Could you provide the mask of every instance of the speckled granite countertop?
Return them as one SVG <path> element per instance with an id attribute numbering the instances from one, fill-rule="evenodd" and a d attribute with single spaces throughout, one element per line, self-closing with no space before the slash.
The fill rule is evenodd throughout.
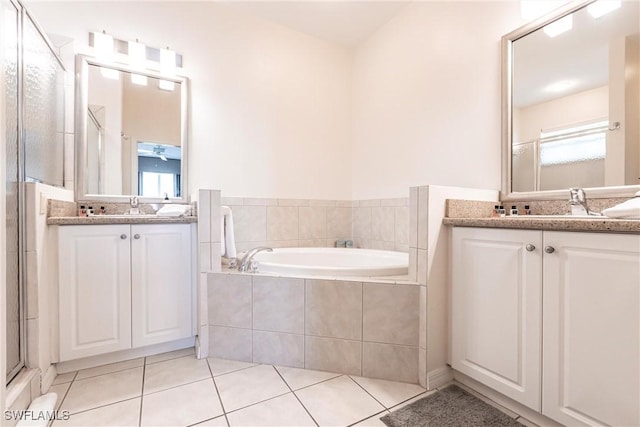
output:
<path id="1" fill-rule="evenodd" d="M 606 218 L 578 218 L 546 217 L 538 218 L 534 215 L 529 216 L 524 216 L 493 218 L 492 217 L 466 218 L 444 218 L 444 225 L 471 227 L 506 228 L 519 229 L 526 229 L 568 231 L 610 232 L 640 234 L 640 220 L 626 220 Z"/>
<path id="2" fill-rule="evenodd" d="M 197 216 L 175 217 L 161 217 L 153 215 L 139 216 L 128 216 L 124 215 L 120 216 L 102 215 L 95 215 L 87 217 L 70 216 L 64 217 L 51 217 L 47 218 L 47 225 L 78 225 L 121 224 L 147 224 L 170 223 L 193 223 L 197 222 Z"/>

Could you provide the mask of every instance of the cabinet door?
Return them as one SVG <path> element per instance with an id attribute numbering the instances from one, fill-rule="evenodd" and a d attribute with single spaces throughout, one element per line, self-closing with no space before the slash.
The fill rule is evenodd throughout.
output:
<path id="1" fill-rule="evenodd" d="M 543 352 L 543 414 L 567 425 L 640 425 L 640 236 L 590 233 L 544 232 L 544 245 L 556 249 L 553 253 L 544 255 Z"/>
<path id="2" fill-rule="evenodd" d="M 535 410 L 540 412 L 541 348 L 541 251 L 542 235 L 541 231 L 468 228 L 453 228 L 452 237 L 452 368 Z"/>
<path id="3" fill-rule="evenodd" d="M 130 227 L 126 225 L 83 225 L 79 226 L 59 226 L 59 298 L 60 360 L 63 361 L 131 348 L 131 305 L 130 282 Z"/>
<path id="4" fill-rule="evenodd" d="M 132 324 L 133 346 L 136 347 L 160 343 L 192 336 L 192 291 L 191 252 L 191 237 L 189 224 L 170 224 L 166 225 L 132 225 L 132 232 Z"/>

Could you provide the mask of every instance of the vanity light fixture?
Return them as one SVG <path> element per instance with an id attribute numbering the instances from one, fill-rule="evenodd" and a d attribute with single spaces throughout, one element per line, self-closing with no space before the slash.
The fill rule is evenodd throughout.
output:
<path id="1" fill-rule="evenodd" d="M 96 32 L 92 33 L 93 37 L 94 56 L 98 59 L 105 62 L 112 61 L 114 57 L 114 41 L 112 36 L 107 34 L 104 30 L 103 32 Z"/>
<path id="2" fill-rule="evenodd" d="M 162 90 L 169 91 L 173 91 L 175 87 L 175 83 L 171 81 L 163 80 L 159 80 L 158 88 Z"/>
<path id="3" fill-rule="evenodd" d="M 132 83 L 137 85 L 146 86 L 148 82 L 148 78 L 146 76 L 138 74 L 132 73 L 131 74 L 131 81 Z"/>
<path id="4" fill-rule="evenodd" d="M 545 91 L 548 92 L 562 92 L 567 90 L 574 86 L 577 82 L 570 80 L 562 80 L 564 81 L 559 81 L 551 84 L 545 87 Z"/>
<path id="5" fill-rule="evenodd" d="M 521 15 L 523 19 L 527 21 L 531 21 L 536 19 L 540 17 L 565 4 L 566 4 L 566 0 L 521 0 L 520 3 Z"/>
<path id="6" fill-rule="evenodd" d="M 162 74 L 168 75 L 172 76 L 175 75 L 176 69 L 176 53 L 168 48 L 164 49 L 160 49 L 160 70 Z"/>
<path id="7" fill-rule="evenodd" d="M 542 30 L 550 37 L 555 37 L 563 33 L 572 29 L 573 25 L 573 15 L 568 15 L 563 18 L 553 22 L 545 26 Z"/>
<path id="8" fill-rule="evenodd" d="M 119 80 L 120 73 L 119 70 L 102 67 L 101 67 L 100 71 L 102 76 L 108 79 L 117 80 Z"/>
<path id="9" fill-rule="evenodd" d="M 588 12 L 596 19 L 601 17 L 621 7 L 621 0 L 598 0 L 587 7 Z"/>

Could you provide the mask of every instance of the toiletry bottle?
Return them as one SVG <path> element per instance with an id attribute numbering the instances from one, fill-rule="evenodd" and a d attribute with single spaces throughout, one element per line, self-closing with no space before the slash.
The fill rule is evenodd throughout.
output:
<path id="1" fill-rule="evenodd" d="M 101 206 L 100 209 L 100 215 L 105 215 L 106 213 L 105 207 L 103 206 Z"/>
<path id="2" fill-rule="evenodd" d="M 499 213 L 499 205 L 495 205 L 491 216 L 495 218 L 500 216 Z"/>
<path id="3" fill-rule="evenodd" d="M 505 217 L 506 215 L 506 208 L 505 210 L 504 205 L 500 205 L 499 208 L 499 216 L 501 217 Z"/>
<path id="4" fill-rule="evenodd" d="M 524 208 L 524 214 L 527 215 L 531 215 L 531 210 L 529 205 L 525 205 Z"/>
<path id="5" fill-rule="evenodd" d="M 86 215 L 86 210 L 84 205 L 80 205 L 78 212 L 78 216 L 81 217 L 85 217 Z"/>
<path id="6" fill-rule="evenodd" d="M 512 216 L 516 216 L 518 215 L 518 211 L 516 206 L 514 205 L 513 204 L 510 211 L 510 215 Z"/>
<path id="7" fill-rule="evenodd" d="M 92 206 L 89 206 L 86 211 L 87 215 L 88 216 L 92 216 L 94 215 L 94 211 Z"/>

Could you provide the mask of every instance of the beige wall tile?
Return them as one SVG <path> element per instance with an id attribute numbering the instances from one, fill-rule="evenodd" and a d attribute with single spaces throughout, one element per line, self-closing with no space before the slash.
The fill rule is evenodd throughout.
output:
<path id="1" fill-rule="evenodd" d="M 208 241 L 207 243 L 199 243 L 199 272 L 211 272 L 211 245 Z"/>
<path id="2" fill-rule="evenodd" d="M 363 283 L 363 340 L 375 342 L 416 346 L 418 345 L 419 313 L 419 300 L 420 292 L 419 287 L 408 285 L 391 285 L 371 283 Z"/>
<path id="3" fill-rule="evenodd" d="M 262 363 L 301 368 L 304 367 L 304 335 L 282 333 L 259 331 L 255 330 L 253 333 L 253 362 L 258 363 Z"/>
<path id="4" fill-rule="evenodd" d="M 336 206 L 337 202 L 336 200 L 309 200 L 309 206 L 322 206 L 327 207 Z"/>
<path id="5" fill-rule="evenodd" d="M 429 193 L 428 191 L 428 187 L 420 187 L 418 197 L 418 229 L 418 236 L 417 241 L 419 249 L 428 249 L 428 197 Z"/>
<path id="6" fill-rule="evenodd" d="M 327 207 L 299 207 L 299 239 L 322 239 L 326 238 L 327 232 Z"/>
<path id="7" fill-rule="evenodd" d="M 336 203 L 336 207 L 345 207 L 349 208 L 354 207 L 353 201 L 349 200 L 337 200 Z"/>
<path id="8" fill-rule="evenodd" d="M 381 202 L 381 206 L 405 207 L 407 207 L 409 202 L 409 198 L 407 197 L 403 197 L 405 198 L 398 198 L 382 199 Z"/>
<path id="9" fill-rule="evenodd" d="M 371 199 L 369 200 L 362 200 L 358 201 L 358 206 L 361 207 L 376 207 L 381 206 L 381 200 L 379 199 Z"/>
<path id="10" fill-rule="evenodd" d="M 263 206 L 233 206 L 232 209 L 234 224 L 236 242 L 259 241 L 263 241 L 267 240 L 267 208 Z"/>
<path id="11" fill-rule="evenodd" d="M 363 208 L 359 207 L 357 208 L 353 208 L 353 237 L 363 239 L 372 239 L 372 212 L 371 208 L 365 207 Z"/>
<path id="12" fill-rule="evenodd" d="M 211 242 L 211 194 L 210 190 L 200 189 L 198 193 L 198 241 L 201 243 Z"/>
<path id="13" fill-rule="evenodd" d="M 373 239 L 382 241 L 391 242 L 395 242 L 395 209 L 392 207 L 373 207 L 371 215 L 371 234 Z"/>
<path id="14" fill-rule="evenodd" d="M 420 348 L 419 351 L 418 374 L 418 382 L 422 387 L 427 388 L 427 384 L 426 353 L 426 349 Z"/>
<path id="15" fill-rule="evenodd" d="M 427 291 L 426 286 L 419 286 L 420 289 L 419 294 L 419 342 L 418 344 L 421 349 L 426 349 L 427 337 Z"/>
<path id="16" fill-rule="evenodd" d="M 409 273 L 408 275 L 411 281 L 417 281 L 417 254 L 418 250 L 415 248 L 410 248 L 409 251 Z"/>
<path id="17" fill-rule="evenodd" d="M 305 288 L 303 279 L 253 276 L 253 328 L 258 330 L 304 334 L 304 310 Z"/>
<path id="18" fill-rule="evenodd" d="M 278 206 L 292 207 L 309 206 L 309 200 L 305 199 L 278 199 Z"/>
<path id="19" fill-rule="evenodd" d="M 278 199 L 268 198 L 244 198 L 243 201 L 245 206 L 277 206 L 278 204 Z"/>
<path id="20" fill-rule="evenodd" d="M 252 328 L 252 311 L 251 307 L 252 299 L 252 289 L 251 276 L 246 275 L 210 274 L 208 278 L 208 294 L 209 324 L 214 325 L 247 328 Z"/>
<path id="21" fill-rule="evenodd" d="M 353 212 L 351 207 L 346 208 L 342 207 L 331 207 L 327 209 L 327 238 L 338 239 L 351 239 L 353 234 L 352 228 L 353 224 Z"/>
<path id="22" fill-rule="evenodd" d="M 358 282 L 352 282 L 317 280 L 305 280 L 305 333 L 309 335 L 360 340 L 362 336 L 362 284 Z"/>
<path id="23" fill-rule="evenodd" d="M 423 285 L 427 285 L 428 271 L 428 250 L 418 249 L 417 252 L 417 274 L 416 281 Z"/>
<path id="24" fill-rule="evenodd" d="M 298 207 L 267 207 L 267 240 L 296 240 L 299 238 L 298 231 L 299 224 L 298 211 Z"/>
<path id="25" fill-rule="evenodd" d="M 405 206 L 406 207 L 396 207 L 394 211 L 395 213 L 395 243 L 402 245 L 409 245 L 409 208 Z"/>
<path id="26" fill-rule="evenodd" d="M 211 212 L 210 216 L 211 228 L 210 232 L 211 234 L 211 242 L 220 242 L 222 235 L 221 225 L 220 206 L 221 206 L 220 199 L 220 190 L 210 190 L 210 204 Z"/>
<path id="27" fill-rule="evenodd" d="M 398 346 L 395 345 L 363 342 L 362 367 L 362 376 L 397 381 L 413 383 L 418 383 L 418 347 Z"/>
<path id="28" fill-rule="evenodd" d="M 228 206 L 242 206 L 244 203 L 244 199 L 240 197 L 221 197 L 221 205 Z"/>
<path id="29" fill-rule="evenodd" d="M 38 318 L 39 314 L 38 267 L 38 254 L 34 251 L 26 251 L 26 286 L 27 296 L 26 300 L 27 312 L 27 319 Z"/>
<path id="30" fill-rule="evenodd" d="M 409 210 L 409 232 L 408 236 L 409 240 L 409 246 L 412 247 L 417 248 L 418 222 L 418 187 L 410 187 Z"/>
<path id="31" fill-rule="evenodd" d="M 362 375 L 361 363 L 362 357 L 362 342 L 328 338 L 305 336 L 305 368 L 310 369 L 356 375 Z"/>
<path id="32" fill-rule="evenodd" d="M 244 329 L 214 326 L 209 326 L 209 357 L 215 357 L 225 359 L 238 360 L 248 362 L 252 362 L 252 331 L 249 329 Z"/>
<path id="33" fill-rule="evenodd" d="M 314 239 L 310 240 L 300 240 L 298 241 L 299 247 L 333 247 L 334 245 L 331 240 L 325 239 Z"/>

